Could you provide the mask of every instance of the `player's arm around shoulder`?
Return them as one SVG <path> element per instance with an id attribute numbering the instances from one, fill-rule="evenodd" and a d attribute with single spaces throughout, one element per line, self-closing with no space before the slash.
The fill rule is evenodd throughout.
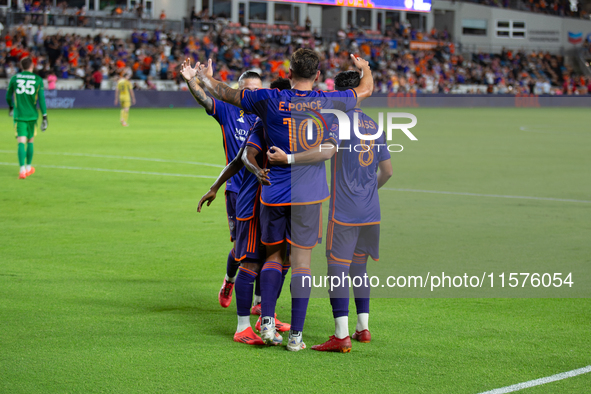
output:
<path id="1" fill-rule="evenodd" d="M 270 164 L 275 165 L 284 165 L 291 164 L 308 165 L 330 160 L 337 150 L 334 144 L 330 142 L 324 142 L 316 148 L 315 148 L 294 154 L 288 154 L 281 149 L 275 146 L 270 147 L 266 154 Z"/>

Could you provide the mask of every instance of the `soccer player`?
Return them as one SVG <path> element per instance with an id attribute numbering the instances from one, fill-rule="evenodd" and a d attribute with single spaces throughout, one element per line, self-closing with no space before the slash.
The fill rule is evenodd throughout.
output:
<path id="1" fill-rule="evenodd" d="M 305 166 L 271 166 L 269 170 L 270 185 L 261 189 L 261 242 L 266 245 L 267 257 L 261 272 L 262 311 L 261 338 L 268 344 L 272 344 L 276 334 L 274 314 L 281 274 L 280 265 L 286 241 L 291 244 L 292 277 L 291 281 L 292 301 L 291 329 L 287 346 L 287 350 L 298 351 L 305 348 L 302 334 L 311 288 L 310 262 L 312 248 L 318 243 L 321 216 L 320 211 L 322 201 L 329 199 L 325 168 L 324 162 Z M 310 117 L 302 119 L 303 115 L 291 106 L 301 102 L 301 107 L 312 108 L 317 111 L 323 109 L 335 109 L 331 99 L 343 99 L 344 110 L 354 109 L 358 102 L 370 96 L 373 90 L 373 80 L 368 62 L 352 55 L 352 61 L 364 73 L 357 88 L 342 92 L 321 92 L 311 90 L 319 75 L 319 57 L 313 50 L 300 48 L 291 55 L 289 78 L 293 89 L 284 91 L 261 89 L 254 91 L 233 89 L 209 76 L 212 65 L 210 59 L 207 66 L 198 64 L 197 74 L 211 93 L 224 101 L 242 108 L 247 112 L 256 114 L 263 121 L 267 146 L 276 146 L 291 154 L 317 147 L 321 142 L 328 141 L 338 146 L 337 138 L 325 125 L 334 123 L 329 115 L 323 126 L 312 127 L 313 143 L 308 146 L 305 122 L 311 122 Z"/>
<path id="2" fill-rule="evenodd" d="M 131 74 L 123 74 L 119 80 L 117 84 L 114 104 L 117 105 L 120 101 L 121 108 L 120 117 L 120 121 L 123 126 L 127 128 L 128 124 L 127 122 L 129 115 L 129 110 L 131 105 L 135 105 L 136 101 L 131 82 L 129 80 Z"/>
<path id="3" fill-rule="evenodd" d="M 18 157 L 20 168 L 19 175 L 19 179 L 23 179 L 35 173 L 35 169 L 31 165 L 34 151 L 33 142 L 34 144 L 35 128 L 38 118 L 37 103 L 39 103 L 43 118 L 41 129 L 44 133 L 48 126 L 47 113 L 44 93 L 43 80 L 37 75 L 33 74 L 33 63 L 31 57 L 26 57 L 21 60 L 22 71 L 13 76 L 10 80 L 6 95 L 6 99 L 9 107 L 9 114 L 14 116 L 14 122 L 18 145 Z M 25 143 L 28 145 L 25 152 Z"/>
<path id="4" fill-rule="evenodd" d="M 223 138 L 223 143 L 227 164 L 236 156 L 246 138 L 256 119 L 256 115 L 249 115 L 239 108 L 214 98 L 208 97 L 200 86 L 199 81 L 196 77 L 197 71 L 197 65 L 193 69 L 188 58 L 181 66 L 181 73 L 196 101 L 206 109 L 207 114 L 213 117 L 220 124 Z M 234 245 L 227 258 L 226 274 L 218 296 L 219 302 L 222 307 L 226 308 L 231 304 L 233 290 L 239 263 L 236 259 L 236 200 L 244 174 L 244 170 L 241 171 L 227 181 L 225 193 L 226 201 L 226 207 L 231 239 Z M 255 90 L 263 87 L 260 75 L 251 71 L 246 71 L 239 79 L 239 88 L 247 90 Z"/>
<path id="5" fill-rule="evenodd" d="M 351 343 L 348 328 L 349 281 L 357 279 L 361 286 L 353 286 L 358 319 L 353 339 L 363 342 L 370 342 L 371 338 L 368 325 L 369 313 L 369 286 L 362 279 L 366 276 L 368 255 L 377 262 L 379 258 L 380 213 L 378 189 L 384 185 L 392 175 L 392 165 L 384 134 L 376 140 L 362 140 L 352 132 L 350 140 L 341 141 L 337 153 L 331 158 L 331 192 L 326 251 L 328 266 L 328 276 L 339 278 L 339 286 L 330 293 L 333 315 L 335 322 L 335 333 L 326 343 L 312 346 L 313 350 L 324 351 L 351 352 Z M 348 113 L 351 124 L 357 123 L 361 135 L 374 135 L 378 129 L 377 124 L 358 107 Z M 335 87 L 341 91 L 357 87 L 361 76 L 355 71 L 344 71 L 335 76 Z M 277 148 L 267 156 L 271 163 L 279 164 L 287 162 L 287 156 Z M 296 157 L 296 162 L 322 160 L 324 155 L 320 152 L 307 151 L 305 156 Z"/>
<path id="6" fill-rule="evenodd" d="M 236 244 L 236 249 L 237 260 L 241 265 L 235 282 L 238 323 L 234 341 L 254 345 L 264 344 L 260 337 L 254 333 L 250 324 L 250 319 L 253 288 L 253 282 L 260 283 L 257 279 L 261 267 L 264 262 L 265 256 L 260 244 L 259 203 L 261 187 L 258 180 L 265 184 L 267 170 L 261 170 L 266 155 L 259 153 L 265 150 L 263 137 L 262 123 L 258 119 L 234 160 L 224 168 L 210 189 L 201 199 L 198 206 L 199 213 L 206 200 L 208 207 L 216 196 L 218 190 L 225 182 L 240 171 L 243 167 L 242 157 L 244 153 L 250 158 L 256 160 L 258 171 L 254 173 L 250 172 L 245 172 L 236 202 L 236 217 L 237 221 L 236 230 L 237 237 Z M 290 89 L 289 81 L 278 79 L 271 84 L 271 88 Z M 276 320 L 277 331 L 283 332 L 289 331 L 290 325 Z M 282 265 L 283 281 L 289 269 L 289 259 Z M 260 309 L 260 289 L 258 299 L 252 309 L 256 313 L 256 308 Z M 274 344 L 279 344 L 283 341 L 281 335 L 277 334 Z M 260 331 L 260 317 L 255 328 Z"/>

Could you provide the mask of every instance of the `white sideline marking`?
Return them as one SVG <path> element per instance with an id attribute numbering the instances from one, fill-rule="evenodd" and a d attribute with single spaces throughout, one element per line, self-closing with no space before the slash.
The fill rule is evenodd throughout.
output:
<path id="1" fill-rule="evenodd" d="M 127 156 L 106 155 L 98 154 L 77 153 L 59 152 L 35 152 L 35 155 L 41 154 L 42 155 L 74 156 L 85 157 L 107 158 L 129 160 L 150 161 L 155 162 L 159 162 L 180 164 L 184 164 L 199 165 L 220 168 L 226 167 L 222 165 L 208 163 L 187 161 L 182 161 L 152 158 L 133 157 Z M 14 153 L 14 151 L 10 150 L 0 150 L 0 153 Z"/>
<path id="2" fill-rule="evenodd" d="M 521 383 L 492 390 L 480 393 L 481 394 L 503 394 L 512 392 L 556 381 L 564 379 L 591 372 L 591 365 L 585 367 L 565 372 L 542 378 Z"/>
<path id="3" fill-rule="evenodd" d="M 497 198 L 520 199 L 540 200 L 547 201 L 567 202 L 586 203 L 591 203 L 591 201 L 587 200 L 564 199 L 558 198 L 523 196 L 502 195 L 488 194 L 471 193 L 463 192 L 455 192 L 443 191 L 423 190 L 410 189 L 390 188 L 381 188 L 381 190 L 399 191 L 412 192 L 427 193 L 438 194 L 461 195 L 467 196 L 490 197 Z"/>
<path id="4" fill-rule="evenodd" d="M 587 200 L 564 199 L 544 197 L 522 196 L 485 194 L 462 192 L 437 191 L 431 190 L 404 189 L 400 188 L 382 188 L 382 190 L 411 192 L 457 195 L 500 198 L 517 199 L 524 199 L 548 201 L 563 202 L 586 203 L 591 203 L 591 201 Z M 180 161 L 152 158 L 147 158 L 109 155 L 78 153 L 58 152 L 35 152 L 35 154 L 41 154 L 67 156 L 92 157 L 147 161 L 184 164 L 200 165 L 221 168 L 226 166 L 208 163 L 185 161 Z M 97 169 L 78 167 L 70 167 L 45 165 L 44 167 L 55 168 L 86 170 L 113 172 L 170 176 L 205 178 L 216 179 L 216 177 L 212 176 L 173 174 L 149 172 L 118 170 Z M 0 150 L 0 153 L 15 153 L 11 150 Z M 3 165 L 10 165 L 10 163 L 0 163 Z"/>
<path id="5" fill-rule="evenodd" d="M 35 167 L 44 168 L 68 169 L 73 170 L 81 170 L 92 171 L 105 172 L 126 173 L 130 174 L 153 175 L 166 176 L 183 177 L 200 178 L 217 179 L 217 177 L 213 176 L 186 174 L 165 173 L 155 172 L 138 171 L 128 170 L 105 169 L 99 168 L 77 167 L 67 166 L 44 165 L 35 165 Z M 17 166 L 19 164 L 10 163 L 0 162 L 0 165 Z"/>

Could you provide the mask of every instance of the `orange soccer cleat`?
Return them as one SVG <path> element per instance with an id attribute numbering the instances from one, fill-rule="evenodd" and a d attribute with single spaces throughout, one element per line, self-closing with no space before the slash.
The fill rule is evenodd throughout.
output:
<path id="1" fill-rule="evenodd" d="M 257 303 L 259 304 L 252 306 L 251 311 L 251 315 L 261 315 L 261 303 Z"/>
<path id="2" fill-rule="evenodd" d="M 234 284 L 235 283 L 229 282 L 225 279 L 219 293 L 218 297 L 220 305 L 224 308 L 227 308 L 230 304 L 232 300 L 232 295 Z"/>
<path id="3" fill-rule="evenodd" d="M 251 327 L 247 328 L 239 333 L 235 333 L 233 339 L 235 342 L 239 342 L 244 343 L 250 345 L 263 345 L 265 344 L 259 336 L 254 333 Z"/>
<path id="4" fill-rule="evenodd" d="M 35 169 L 34 167 L 30 167 L 32 168 L 28 171 L 27 171 L 26 175 L 27 177 L 33 175 L 35 173 Z"/>
<path id="5" fill-rule="evenodd" d="M 364 329 L 366 330 L 359 331 L 355 331 L 355 332 L 352 337 L 353 339 L 358 341 L 362 343 L 369 343 L 371 340 L 371 335 L 369 329 Z"/>
<path id="6" fill-rule="evenodd" d="M 333 334 L 328 341 L 322 344 L 312 346 L 312 350 L 321 351 L 335 352 L 348 353 L 351 351 L 352 346 L 350 337 L 348 336 L 342 339 L 336 338 Z"/>
<path id="7" fill-rule="evenodd" d="M 25 171 L 23 171 L 19 173 L 19 179 L 26 179 L 27 175 L 27 172 Z"/>

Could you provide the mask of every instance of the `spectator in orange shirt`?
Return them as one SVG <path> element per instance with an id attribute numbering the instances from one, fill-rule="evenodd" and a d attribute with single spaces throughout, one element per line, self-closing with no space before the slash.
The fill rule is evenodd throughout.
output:
<path id="1" fill-rule="evenodd" d="M 162 10 L 161 14 L 160 15 L 160 20 L 165 20 L 166 18 L 165 10 Z"/>
<path id="2" fill-rule="evenodd" d="M 219 73 L 220 77 L 220 79 L 224 82 L 226 82 L 228 78 L 229 72 L 228 68 L 224 65 L 220 71 Z"/>
<path id="3" fill-rule="evenodd" d="M 360 47 L 361 52 L 366 56 L 368 56 L 371 52 L 371 50 L 368 44 L 367 43 L 363 43 Z"/>
<path id="4" fill-rule="evenodd" d="M 78 65 L 78 61 L 79 55 L 77 50 L 73 49 L 69 52 L 68 57 L 68 61 L 72 67 L 77 67 Z"/>
<path id="5" fill-rule="evenodd" d="M 276 73 L 279 71 L 279 67 L 283 64 L 283 60 L 277 59 L 273 60 L 272 59 L 269 63 L 271 64 L 271 71 L 272 73 Z"/>

